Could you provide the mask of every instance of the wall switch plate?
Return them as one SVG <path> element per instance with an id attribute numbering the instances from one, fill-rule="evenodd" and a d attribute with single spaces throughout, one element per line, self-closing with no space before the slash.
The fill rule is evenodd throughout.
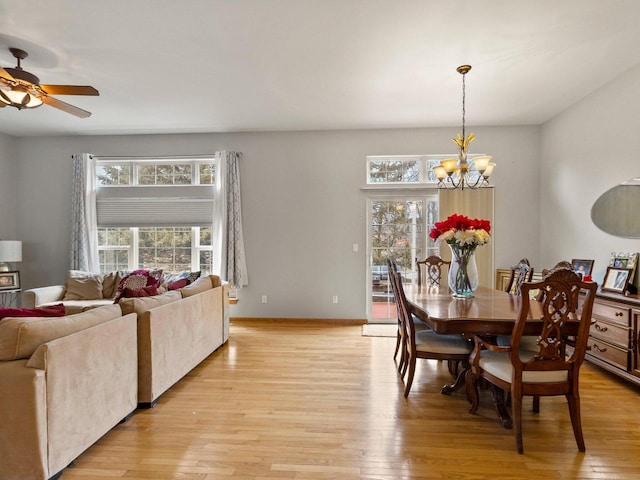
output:
<path id="1" fill-rule="evenodd" d="M 354 243 L 353 246 L 353 252 L 358 252 L 359 250 L 359 245 L 356 243 Z"/>
<path id="2" fill-rule="evenodd" d="M 267 295 L 262 295 L 262 303 L 265 304 L 267 303 Z"/>

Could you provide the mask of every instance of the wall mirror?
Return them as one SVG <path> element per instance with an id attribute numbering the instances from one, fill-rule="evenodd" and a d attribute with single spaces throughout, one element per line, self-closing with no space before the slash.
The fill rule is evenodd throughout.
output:
<path id="1" fill-rule="evenodd" d="M 640 177 L 627 181 L 615 186 L 604 193 L 598 198 L 592 207 L 591 212 L 591 219 L 596 226 L 605 232 L 616 236 L 628 238 L 640 238 L 640 215 L 638 215 L 638 205 L 640 205 Z"/>

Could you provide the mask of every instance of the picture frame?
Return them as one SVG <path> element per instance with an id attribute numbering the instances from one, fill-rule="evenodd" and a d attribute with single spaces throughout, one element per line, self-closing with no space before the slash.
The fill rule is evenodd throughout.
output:
<path id="1" fill-rule="evenodd" d="M 611 257 L 609 264 L 610 267 L 619 268 L 628 268 L 632 270 L 629 281 L 634 281 L 638 260 L 638 253 L 612 252 Z"/>
<path id="2" fill-rule="evenodd" d="M 20 280 L 18 271 L 9 271 L 7 272 L 0 272 L 0 291 L 15 290 L 20 290 Z"/>
<path id="3" fill-rule="evenodd" d="M 603 291 L 608 291 L 620 293 L 624 293 L 626 290 L 629 283 L 632 272 L 632 269 L 628 268 L 620 268 L 609 266 L 607 269 L 601 289 Z"/>
<path id="4" fill-rule="evenodd" d="M 594 260 L 586 259 L 572 259 L 572 263 L 571 261 L 573 271 L 583 277 L 587 276 L 591 276 L 594 264 Z"/>

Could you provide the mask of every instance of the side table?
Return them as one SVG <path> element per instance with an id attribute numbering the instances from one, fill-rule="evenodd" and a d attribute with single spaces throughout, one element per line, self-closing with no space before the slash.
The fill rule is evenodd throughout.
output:
<path id="1" fill-rule="evenodd" d="M 0 290 L 0 307 L 16 307 L 18 302 L 17 303 L 21 290 L 22 289 L 16 289 L 12 290 Z"/>

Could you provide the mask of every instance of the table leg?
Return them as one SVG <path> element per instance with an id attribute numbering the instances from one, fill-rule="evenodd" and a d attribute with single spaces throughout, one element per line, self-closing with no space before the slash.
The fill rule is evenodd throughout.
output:
<path id="1" fill-rule="evenodd" d="M 466 373 L 470 370 L 470 365 L 466 362 L 462 364 L 462 368 L 459 368 L 458 374 L 456 379 L 453 384 L 443 386 L 441 390 L 441 394 L 448 395 L 456 391 L 465 386 Z"/>

